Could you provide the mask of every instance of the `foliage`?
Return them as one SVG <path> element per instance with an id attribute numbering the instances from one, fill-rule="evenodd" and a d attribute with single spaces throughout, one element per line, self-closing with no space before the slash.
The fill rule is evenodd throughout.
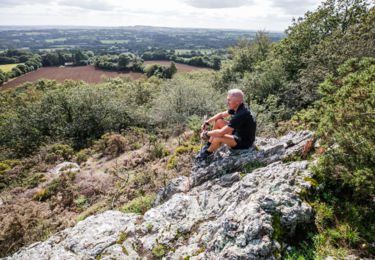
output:
<path id="1" fill-rule="evenodd" d="M 249 174 L 256 169 L 261 168 L 265 166 L 263 163 L 255 162 L 250 162 L 244 166 L 242 170 L 243 174 Z"/>
<path id="2" fill-rule="evenodd" d="M 120 54 L 118 58 L 118 70 L 126 70 L 131 58 L 126 54 Z"/>
<path id="3" fill-rule="evenodd" d="M 361 60 L 351 59 L 338 69 L 339 76 L 329 75 L 319 89 L 322 99 L 316 102 L 313 109 L 317 112 L 310 113 L 307 111 L 310 115 L 319 114 L 319 118 L 313 118 L 312 121 L 317 121 L 316 130 L 317 136 L 322 138 L 322 142 L 327 148 L 337 143 L 338 147 L 329 151 L 323 156 L 319 162 L 317 170 L 322 178 L 337 182 L 349 187 L 354 191 L 354 196 L 359 198 L 375 196 L 375 166 L 375 159 L 373 151 L 375 136 L 375 123 L 373 119 L 375 112 L 375 106 L 373 99 L 375 92 L 375 58 L 364 58 Z"/>
<path id="4" fill-rule="evenodd" d="M 175 167 L 176 165 L 177 156 L 184 153 L 193 151 L 195 152 L 199 150 L 201 148 L 197 145 L 193 145 L 188 143 L 184 143 L 182 146 L 178 147 L 168 160 L 167 169 L 171 169 Z"/>
<path id="5" fill-rule="evenodd" d="M 124 212 L 125 213 L 129 213 L 131 212 L 142 215 L 153 206 L 154 196 L 152 195 L 148 196 L 144 196 L 138 197 L 131 201 L 120 210 Z"/>
<path id="6" fill-rule="evenodd" d="M 100 139 L 96 141 L 95 142 L 94 146 L 94 150 L 103 154 L 104 155 L 108 155 L 113 158 L 118 157 L 119 155 L 127 150 L 127 145 L 126 138 L 119 134 L 113 133 L 107 133 L 103 135 L 102 135 Z"/>
<path id="7" fill-rule="evenodd" d="M 106 203 L 102 202 L 98 202 L 90 207 L 79 215 L 77 219 L 77 222 L 81 221 L 92 215 L 100 213 L 105 211 L 107 206 Z"/>
<path id="8" fill-rule="evenodd" d="M 158 158 L 162 158 L 169 155 L 170 153 L 166 148 L 164 144 L 158 143 L 154 143 L 153 145 L 152 143 L 151 151 L 154 157 Z"/>
<path id="9" fill-rule="evenodd" d="M 130 107 L 133 107 L 133 102 L 143 102 L 136 99 L 139 94 L 138 89 L 134 83 L 124 79 L 114 85 L 112 81 L 94 86 L 90 86 L 81 82 L 66 81 L 56 89 L 54 84 L 48 91 L 33 92 L 34 99 L 24 98 L 22 92 L 29 90 L 20 91 L 20 89 L 10 91 L 4 102 L 7 111 L 2 111 L 0 118 L 0 145 L 14 155 L 18 156 L 30 154 L 44 142 L 49 141 L 65 140 L 72 145 L 74 149 L 79 149 L 87 146 L 95 139 L 99 138 L 104 132 L 113 131 L 119 132 L 127 127 L 130 121 Z M 37 91 L 40 83 L 27 87 Z M 141 118 L 136 109 L 131 116 Z M 25 101 L 20 100 L 17 96 L 21 96 Z M 120 82 L 129 82 L 121 86 Z M 145 82 L 144 86 L 153 86 Z M 16 105 L 19 100 L 21 105 Z M 147 99 L 147 95 L 141 98 Z"/>
<path id="10" fill-rule="evenodd" d="M 346 60 L 351 57 L 374 56 L 374 53 L 371 48 L 373 45 L 375 34 L 373 27 L 374 21 L 374 10 L 367 10 L 367 0 L 327 0 L 321 4 L 315 12 L 307 12 L 304 17 L 294 21 L 292 25 L 286 30 L 287 35 L 276 47 L 277 58 L 280 59 L 285 75 L 287 82 L 280 87 L 280 96 L 287 108 L 296 111 L 306 107 L 316 100 L 320 98 L 316 91 L 320 83 L 323 82 L 325 75 L 329 72 L 334 74 L 339 66 Z M 361 28 L 360 32 L 357 28 Z"/>
<path id="11" fill-rule="evenodd" d="M 71 159 L 74 153 L 73 149 L 68 145 L 60 144 L 54 144 L 46 147 L 45 156 L 44 160 L 48 163 L 54 163 L 58 161 L 63 161 L 63 160 L 67 161 Z"/>
<path id="12" fill-rule="evenodd" d="M 202 117 L 206 114 L 211 115 L 215 114 L 222 109 L 224 109 L 224 101 L 223 96 L 218 93 L 210 86 L 210 82 L 212 79 L 212 74 L 209 72 L 192 72 L 194 73 L 176 75 L 172 80 L 162 82 L 160 93 L 154 100 L 152 109 L 153 121 L 164 126 L 169 126 L 175 124 L 175 123 L 186 124 L 190 116 L 195 115 Z"/>
<path id="13" fill-rule="evenodd" d="M 315 223 L 320 233 L 314 237 L 318 254 L 324 256 L 335 253 L 345 255 L 348 249 L 353 248 L 375 254 L 369 245 L 375 238 L 375 214 L 372 200 L 375 196 L 375 160 L 373 151 L 375 136 L 375 123 L 373 117 L 375 113 L 375 104 L 373 100 L 375 93 L 375 58 L 364 58 L 360 59 L 350 59 L 338 69 L 337 76 L 329 75 L 319 88 L 319 92 L 322 96 L 321 100 L 315 102 L 313 107 L 298 114 L 294 119 L 299 120 L 305 125 L 309 125 L 315 130 L 317 137 L 321 139 L 321 145 L 328 148 L 325 154 L 321 155 L 317 165 L 313 168 L 319 183 L 325 183 L 314 203 L 316 212 Z"/>
<path id="14" fill-rule="evenodd" d="M 152 252 L 155 258 L 156 257 L 162 257 L 165 253 L 164 247 L 162 245 L 158 245 L 154 247 L 152 251 Z"/>
<path id="15" fill-rule="evenodd" d="M 162 79 L 169 79 L 173 77 L 173 76 L 177 71 L 177 69 L 175 64 L 172 60 L 169 67 L 157 64 L 151 64 L 146 66 L 144 70 L 147 77 L 155 76 Z"/>
<path id="16" fill-rule="evenodd" d="M 243 77 L 245 72 L 250 73 L 254 71 L 258 63 L 265 61 L 271 50 L 271 46 L 270 39 L 266 33 L 261 31 L 256 33 L 256 38 L 251 40 L 244 39 L 238 42 L 236 46 L 230 48 L 232 60 L 228 63 L 223 66 L 221 71 L 216 77 L 214 83 L 214 87 L 219 90 L 224 91 L 228 90 L 231 83 L 235 82 Z"/>

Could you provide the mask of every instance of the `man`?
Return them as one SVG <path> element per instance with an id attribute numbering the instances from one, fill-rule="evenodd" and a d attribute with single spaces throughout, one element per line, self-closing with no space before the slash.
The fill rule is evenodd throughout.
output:
<path id="1" fill-rule="evenodd" d="M 209 140 L 200 154 L 196 156 L 196 160 L 204 160 L 223 144 L 228 145 L 234 149 L 248 149 L 253 143 L 255 139 L 256 125 L 255 117 L 247 106 L 243 104 L 244 95 L 242 91 L 238 89 L 233 89 L 228 91 L 227 99 L 228 111 L 223 112 L 216 115 L 205 121 L 201 128 L 202 129 L 201 138 L 209 137 Z M 206 131 L 207 127 L 211 122 L 214 122 L 213 131 Z M 222 118 L 227 117 L 231 115 L 233 116 L 229 122 Z"/>

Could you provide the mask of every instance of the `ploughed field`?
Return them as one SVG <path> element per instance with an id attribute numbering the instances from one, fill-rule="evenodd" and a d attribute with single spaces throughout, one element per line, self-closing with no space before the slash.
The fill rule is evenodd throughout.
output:
<path id="1" fill-rule="evenodd" d="M 43 67 L 35 71 L 30 72 L 14 79 L 9 81 L 1 86 L 1 90 L 3 90 L 15 87 L 26 82 L 32 82 L 36 81 L 40 79 L 48 79 L 55 80 L 59 82 L 62 82 L 69 79 L 74 80 L 82 80 L 89 83 L 100 83 L 102 75 L 109 77 L 117 77 L 121 75 L 128 75 L 134 79 L 138 79 L 145 76 L 144 74 L 136 72 L 123 72 L 105 71 L 97 69 L 92 65 L 88 66 L 66 67 Z M 194 71 L 195 70 L 208 69 L 182 64 L 176 63 L 177 73 Z M 143 65 L 154 64 L 158 64 L 167 66 L 171 65 L 169 61 L 146 61 Z"/>

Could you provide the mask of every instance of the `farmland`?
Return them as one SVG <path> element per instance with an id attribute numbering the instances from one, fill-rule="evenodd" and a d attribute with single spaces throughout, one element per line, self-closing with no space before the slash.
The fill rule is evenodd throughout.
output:
<path id="1" fill-rule="evenodd" d="M 8 64 L 0 65 L 0 70 L 2 70 L 4 72 L 8 72 L 12 70 L 12 68 L 13 68 L 20 64 L 24 64 L 22 63 L 17 63 L 15 64 Z"/>
<path id="2" fill-rule="evenodd" d="M 17 86 L 26 82 L 33 82 L 43 78 L 57 81 L 62 82 L 65 80 L 82 80 L 89 83 L 99 83 L 103 75 L 108 77 L 129 76 L 134 79 L 138 79 L 144 76 L 144 74 L 135 72 L 130 72 L 124 73 L 112 71 L 108 71 L 98 70 L 94 68 L 91 64 L 90 66 L 66 67 L 44 67 L 36 71 L 31 72 L 21 76 L 4 84 L 1 89 L 2 90 L 13 88 Z M 177 73 L 188 72 L 195 70 L 200 70 L 204 68 L 202 68 L 176 63 Z M 169 66 L 170 62 L 166 61 L 148 61 L 144 63 L 144 65 L 151 64 L 158 64 L 162 65 Z"/>
<path id="3" fill-rule="evenodd" d="M 256 31 L 234 30 L 204 29 L 182 28 L 175 28 L 140 26 L 116 27 L 57 27 L 49 28 L 33 26 L 14 27 L 0 26 L 1 35 L 0 42 L 0 49 L 17 48 L 27 48 L 33 52 L 49 50 L 77 48 L 94 51 L 95 54 L 112 53 L 118 53 L 129 51 L 140 55 L 144 52 L 154 48 L 171 49 L 202 50 L 225 49 L 236 44 L 241 39 L 254 39 L 256 35 Z M 280 32 L 269 32 L 270 41 L 277 42 L 283 38 L 284 34 Z"/>

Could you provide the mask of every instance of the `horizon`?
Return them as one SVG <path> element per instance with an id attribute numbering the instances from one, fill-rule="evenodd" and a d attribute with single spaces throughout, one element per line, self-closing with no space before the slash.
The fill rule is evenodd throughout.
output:
<path id="1" fill-rule="evenodd" d="M 94 25 L 62 25 L 64 24 L 58 25 L 40 25 L 36 24 L 34 25 L 0 25 L 0 29 L 5 27 L 17 27 L 24 28 L 22 27 L 37 29 L 56 29 L 63 28 L 68 29 L 66 28 L 88 29 L 92 28 L 92 29 L 96 28 L 101 29 L 99 28 L 107 29 L 116 28 L 143 27 L 153 28 L 172 29 L 200 30 L 199 29 L 203 30 L 234 31 L 255 32 L 262 31 L 268 33 L 284 33 L 285 29 L 280 31 L 262 30 L 243 29 L 229 28 L 216 28 L 194 27 L 183 27 L 163 26 L 141 25 L 114 26 Z M 21 30 L 23 29 L 18 29 Z"/>
<path id="2" fill-rule="evenodd" d="M 20 0 L 16 2 L 9 0 L 0 0 L 0 26 L 39 26 L 116 27 L 143 26 L 177 28 L 225 30 L 263 31 L 276 32 L 284 32 L 291 25 L 293 18 L 302 17 L 306 12 L 315 10 L 321 2 L 320 0 L 309 0 L 305 1 L 293 0 L 200 0 L 165 0 L 161 3 L 148 0 L 129 1 L 111 0 L 35 0 L 31 2 Z"/>

